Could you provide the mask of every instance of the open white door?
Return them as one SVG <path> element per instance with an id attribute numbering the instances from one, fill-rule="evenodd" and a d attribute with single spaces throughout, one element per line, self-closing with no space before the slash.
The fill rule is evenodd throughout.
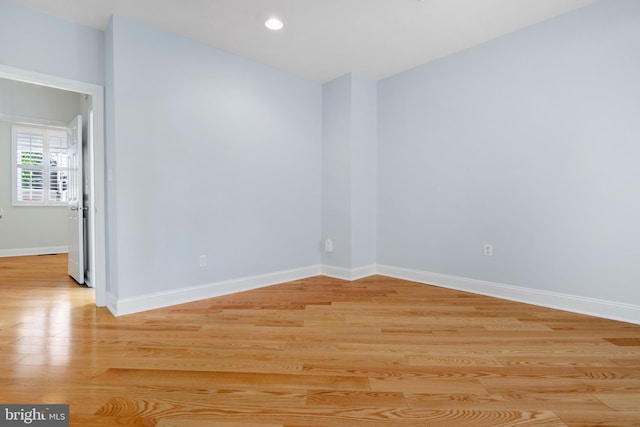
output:
<path id="1" fill-rule="evenodd" d="M 83 194 L 83 179 L 82 175 L 83 171 L 82 158 L 82 116 L 77 116 L 68 126 L 68 215 L 68 243 L 69 247 L 68 262 L 68 274 L 80 284 L 84 284 L 84 217 Z"/>

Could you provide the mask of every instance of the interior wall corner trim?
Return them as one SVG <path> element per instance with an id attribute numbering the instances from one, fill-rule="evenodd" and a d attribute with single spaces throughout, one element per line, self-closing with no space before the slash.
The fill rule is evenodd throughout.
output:
<path id="1" fill-rule="evenodd" d="M 377 274 L 377 266 L 375 264 L 359 267 L 352 269 L 327 265 L 321 265 L 321 274 L 325 276 L 344 280 L 351 281 L 357 280 Z"/>

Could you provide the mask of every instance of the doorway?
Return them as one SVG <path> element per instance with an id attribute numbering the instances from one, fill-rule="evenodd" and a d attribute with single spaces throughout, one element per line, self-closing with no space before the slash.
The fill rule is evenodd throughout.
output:
<path id="1" fill-rule="evenodd" d="M 89 216 L 93 219 L 87 228 L 88 240 L 89 247 L 87 251 L 89 255 L 88 261 L 93 267 L 91 271 L 91 278 L 95 291 L 95 301 L 97 306 L 107 306 L 106 265 L 106 208 L 105 175 L 104 118 L 104 90 L 103 86 L 88 83 L 6 66 L 0 64 L 0 78 L 49 87 L 85 95 L 90 99 L 90 108 L 92 119 L 91 135 L 88 135 L 88 161 L 92 163 L 91 174 L 89 181 L 91 188 L 89 192 L 94 200 L 91 206 L 92 211 Z"/>

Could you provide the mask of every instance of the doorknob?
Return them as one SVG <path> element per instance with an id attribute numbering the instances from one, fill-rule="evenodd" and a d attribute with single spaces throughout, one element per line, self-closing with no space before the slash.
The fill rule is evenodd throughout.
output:
<path id="1" fill-rule="evenodd" d="M 3 209 L 0 208 L 0 219 L 2 219 L 4 213 Z"/>
<path id="2" fill-rule="evenodd" d="M 79 211 L 86 210 L 89 208 L 87 207 L 71 206 L 70 209 L 72 211 Z"/>

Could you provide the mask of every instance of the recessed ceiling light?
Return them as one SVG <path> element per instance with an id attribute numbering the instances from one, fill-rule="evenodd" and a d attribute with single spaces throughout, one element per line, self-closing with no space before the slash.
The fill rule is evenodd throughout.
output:
<path id="1" fill-rule="evenodd" d="M 283 21 L 277 18 L 271 18 L 265 21 L 265 25 L 268 29 L 273 30 L 275 31 L 280 30 L 284 27 L 284 25 Z"/>

